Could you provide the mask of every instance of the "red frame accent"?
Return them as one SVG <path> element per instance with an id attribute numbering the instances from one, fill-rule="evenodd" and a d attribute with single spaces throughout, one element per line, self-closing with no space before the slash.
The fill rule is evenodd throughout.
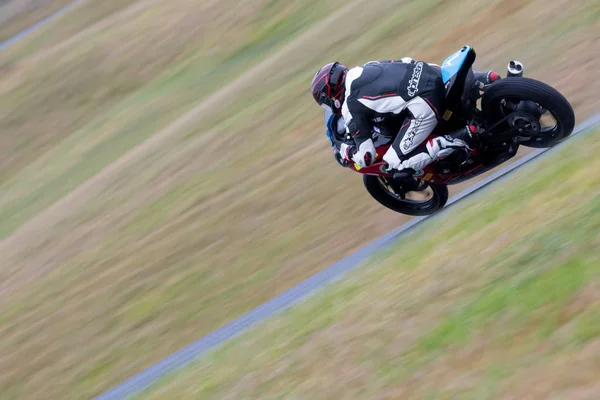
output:
<path id="1" fill-rule="evenodd" d="M 370 100 L 376 100 L 381 98 L 397 96 L 397 94 L 395 93 L 387 93 L 389 94 L 384 94 L 376 96 L 368 96 L 366 95 L 362 96 L 362 98 Z"/>
<path id="2" fill-rule="evenodd" d="M 474 165 L 471 169 L 460 173 L 446 174 L 439 174 L 436 170 L 434 162 L 424 168 L 422 172 L 415 176 L 430 182 L 438 184 L 447 184 L 452 179 L 472 173 L 483 166 L 483 164 Z M 387 165 L 382 158 L 392 144 L 385 144 L 387 145 L 380 146 L 376 148 L 376 160 L 371 166 L 363 168 L 358 167 L 354 162 L 348 167 L 351 169 L 362 174 L 383 176 L 387 177 L 391 177 L 390 173 L 383 172 L 381 169 Z"/>

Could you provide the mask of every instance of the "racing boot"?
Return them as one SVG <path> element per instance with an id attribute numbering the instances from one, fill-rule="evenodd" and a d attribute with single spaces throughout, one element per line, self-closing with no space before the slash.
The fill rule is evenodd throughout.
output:
<path id="1" fill-rule="evenodd" d="M 399 183 L 408 191 L 418 191 L 423 190 L 428 186 L 419 179 L 413 177 L 414 174 L 433 162 L 440 160 L 457 151 L 463 152 L 464 156 L 464 163 L 470 158 L 479 141 L 478 135 L 480 129 L 475 125 L 467 125 L 467 126 L 449 134 L 431 139 L 426 143 L 424 151 L 420 152 L 401 162 L 399 166 L 395 168 L 388 165 L 385 172 L 391 173 L 393 179 Z"/>
<path id="2" fill-rule="evenodd" d="M 446 147 L 462 147 L 467 149 L 471 151 L 478 145 L 479 141 L 479 136 L 480 130 L 478 126 L 473 124 L 470 124 L 456 131 L 443 136 L 443 138 L 449 141 L 451 143 Z"/>
<path id="3" fill-rule="evenodd" d="M 465 161 L 470 157 L 479 142 L 478 133 L 479 135 L 479 128 L 475 125 L 469 125 L 449 134 L 431 139 L 427 142 L 426 148 L 432 159 L 436 161 L 444 158 L 456 151 L 461 151 L 465 153 Z"/>

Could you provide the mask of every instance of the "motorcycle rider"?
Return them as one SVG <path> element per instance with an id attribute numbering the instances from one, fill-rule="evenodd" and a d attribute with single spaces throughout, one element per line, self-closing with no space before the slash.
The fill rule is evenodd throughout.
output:
<path id="1" fill-rule="evenodd" d="M 395 136 L 392 144 L 383 157 L 393 175 L 402 171 L 411 175 L 431 163 L 445 157 L 456 150 L 471 152 L 476 140 L 477 128 L 472 125 L 446 135 L 427 140 L 439 121 L 439 112 L 444 110 L 445 90 L 439 66 L 407 57 L 400 60 L 372 61 L 349 70 L 338 62 L 329 63 L 317 71 L 311 83 L 311 91 L 316 102 L 325 109 L 325 122 L 336 159 L 343 166 L 351 165 L 351 160 L 363 168 L 372 164 L 376 158 L 373 139 L 383 128 L 388 136 Z M 474 72 L 475 80 L 487 84 L 499 79 L 498 73 L 491 72 Z M 340 142 L 334 139 L 333 132 L 344 135 L 347 140 Z"/>

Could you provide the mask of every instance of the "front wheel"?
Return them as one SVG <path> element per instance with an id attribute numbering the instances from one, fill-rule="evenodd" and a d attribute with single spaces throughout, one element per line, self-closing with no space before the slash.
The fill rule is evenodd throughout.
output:
<path id="1" fill-rule="evenodd" d="M 399 213 L 414 216 L 423 216 L 432 214 L 444 207 L 448 199 L 448 190 L 447 186 L 434 184 L 423 180 L 418 179 L 412 190 L 407 190 L 391 178 L 371 175 L 363 175 L 363 182 L 367 190 L 375 200 L 384 206 Z"/>
<path id="2" fill-rule="evenodd" d="M 505 119 L 502 126 L 505 131 L 513 132 L 521 145 L 537 148 L 551 147 L 570 135 L 574 129 L 575 118 L 573 110 L 567 99 L 555 89 L 544 83 L 530 78 L 514 77 L 507 77 L 492 84 L 487 88 L 482 99 L 482 110 L 487 121 L 491 125 Z"/>

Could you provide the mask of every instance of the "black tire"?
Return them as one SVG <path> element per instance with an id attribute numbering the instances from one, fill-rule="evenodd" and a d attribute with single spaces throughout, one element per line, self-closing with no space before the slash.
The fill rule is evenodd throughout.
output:
<path id="1" fill-rule="evenodd" d="M 529 100 L 534 102 L 551 112 L 556 121 L 556 126 L 550 131 L 528 141 L 521 142 L 522 145 L 539 148 L 551 147 L 571 134 L 575 125 L 575 116 L 572 107 L 566 98 L 559 91 L 544 83 L 530 78 L 516 77 L 507 77 L 494 83 L 487 88 L 482 99 L 482 109 L 487 122 L 493 124 L 505 117 L 501 104 L 502 99 Z"/>
<path id="2" fill-rule="evenodd" d="M 381 204 L 389 209 L 406 215 L 417 216 L 423 216 L 430 215 L 443 208 L 448 200 L 449 193 L 446 185 L 439 185 L 428 182 L 425 182 L 433 192 L 432 198 L 424 202 L 403 201 L 398 198 L 385 189 L 381 183 L 380 177 L 371 175 L 363 175 L 363 182 L 370 195 Z"/>

